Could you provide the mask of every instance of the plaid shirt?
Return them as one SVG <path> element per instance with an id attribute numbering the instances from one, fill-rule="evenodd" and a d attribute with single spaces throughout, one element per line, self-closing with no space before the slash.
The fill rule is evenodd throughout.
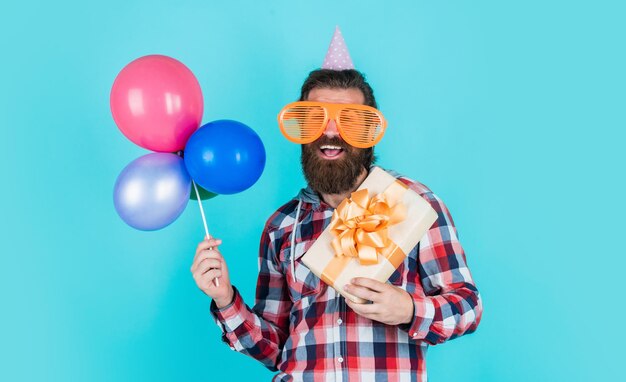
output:
<path id="1" fill-rule="evenodd" d="M 281 371 L 274 377 L 275 381 L 303 380 L 308 381 L 427 381 L 425 357 L 429 344 L 437 344 L 474 331 L 479 323 L 482 312 L 481 301 L 467 265 L 463 249 L 460 245 L 452 218 L 443 202 L 424 185 L 403 177 L 397 178 L 428 201 L 438 214 L 438 219 L 391 277 L 388 282 L 405 290 L 414 298 L 414 318 L 410 324 L 393 326 L 384 324 L 359 316 L 346 305 L 343 297 L 313 274 L 301 261 L 302 256 L 330 222 L 333 210 L 309 188 L 301 191 L 298 197 L 283 205 L 268 219 L 261 239 L 256 301 L 254 308 L 247 307 L 236 288 L 234 300 L 229 306 L 218 309 L 213 302 L 211 312 L 223 332 L 223 339 L 232 349 L 257 359 L 272 371 Z M 295 249 L 291 249 L 291 237 L 299 198 L 303 201 L 295 234 Z M 290 264 L 291 253 L 295 253 L 295 282 Z"/>

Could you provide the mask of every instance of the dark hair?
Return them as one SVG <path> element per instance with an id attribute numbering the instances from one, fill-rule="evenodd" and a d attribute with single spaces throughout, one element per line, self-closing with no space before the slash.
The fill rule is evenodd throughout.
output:
<path id="1" fill-rule="evenodd" d="M 363 93 L 365 101 L 364 104 L 372 107 L 377 108 L 377 104 L 374 95 L 373 90 L 366 80 L 363 74 L 356 70 L 352 69 L 340 70 L 341 71 L 326 69 L 319 69 L 311 72 L 303 84 L 301 90 L 300 102 L 306 100 L 311 90 L 315 88 L 340 88 L 345 89 L 354 88 L 358 89 Z"/>

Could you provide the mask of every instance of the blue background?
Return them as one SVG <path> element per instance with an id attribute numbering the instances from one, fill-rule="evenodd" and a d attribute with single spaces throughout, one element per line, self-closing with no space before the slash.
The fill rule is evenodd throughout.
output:
<path id="1" fill-rule="evenodd" d="M 122 223 L 112 204 L 112 186 L 124 166 L 147 151 L 133 145 L 115 127 L 107 102 L 114 77 L 129 61 L 147 54 L 165 54 L 181 60 L 194 72 L 203 89 L 205 104 L 204 122 L 226 118 L 239 120 L 256 129 L 267 147 L 267 167 L 258 184 L 240 194 L 205 201 L 211 232 L 225 241 L 222 247 L 235 283 L 252 304 L 256 279 L 258 239 L 265 219 L 304 184 L 299 165 L 299 147 L 284 140 L 274 122 L 281 106 L 297 98 L 299 86 L 309 71 L 320 66 L 336 24 L 341 27 L 355 65 L 367 75 L 390 125 L 386 136 L 376 149 L 380 165 L 397 170 L 430 186 L 448 205 L 456 222 L 472 273 L 484 299 L 485 314 L 477 333 L 429 349 L 428 370 L 432 381 L 571 381 L 608 380 L 619 375 L 624 335 L 623 270 L 626 264 L 623 242 L 625 109 L 625 7 L 621 1 L 409 1 L 399 2 L 345 1 L 182 1 L 160 4 L 146 0 L 94 2 L 30 1 L 4 3 L 0 17 L 0 123 L 2 142 L 0 202 L 2 217 L 0 252 L 0 381 L 15 381 L 268 380 L 272 374 L 256 362 L 234 352 L 221 343 L 219 332 L 208 313 L 209 299 L 197 290 L 189 271 L 196 243 L 204 236 L 197 204 L 192 201 L 177 222 L 159 232 L 138 232 Z"/>

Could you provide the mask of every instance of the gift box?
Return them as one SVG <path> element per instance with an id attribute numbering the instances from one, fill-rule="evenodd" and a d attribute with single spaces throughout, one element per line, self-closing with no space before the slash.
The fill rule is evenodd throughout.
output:
<path id="1" fill-rule="evenodd" d="M 358 303 L 367 302 L 346 292 L 343 287 L 354 277 L 368 277 L 385 283 L 437 219 L 437 213 L 427 201 L 394 177 L 380 168 L 375 166 L 359 188 L 340 204 L 335 211 L 330 224 L 302 258 L 302 262 L 316 275 L 346 298 Z"/>

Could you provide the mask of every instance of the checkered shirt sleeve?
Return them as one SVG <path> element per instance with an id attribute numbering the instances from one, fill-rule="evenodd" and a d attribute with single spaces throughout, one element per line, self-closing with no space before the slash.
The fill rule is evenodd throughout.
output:
<path id="1" fill-rule="evenodd" d="M 437 220 L 418 244 L 419 254 L 416 259 L 410 257 L 405 277 L 407 281 L 406 289 L 414 299 L 414 317 L 411 324 L 403 327 L 407 329 L 411 337 L 417 340 L 423 340 L 434 345 L 476 330 L 482 315 L 482 301 L 466 263 L 465 253 L 458 239 L 456 227 L 447 208 L 440 198 L 423 185 L 405 178 L 399 179 L 428 201 L 438 215 Z"/>

